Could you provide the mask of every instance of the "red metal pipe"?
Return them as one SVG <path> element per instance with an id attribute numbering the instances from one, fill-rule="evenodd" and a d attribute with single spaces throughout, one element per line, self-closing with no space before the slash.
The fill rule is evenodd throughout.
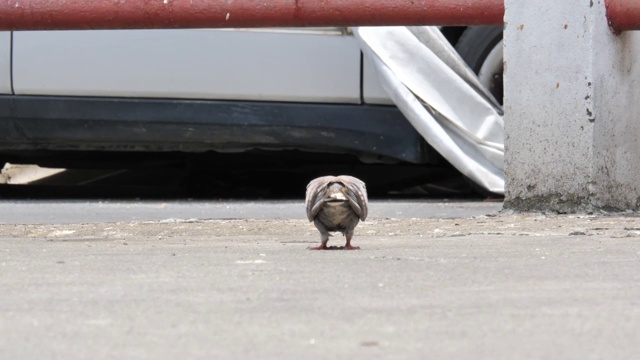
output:
<path id="1" fill-rule="evenodd" d="M 605 0 L 608 23 L 612 30 L 617 34 L 623 31 L 632 30 L 640 30 L 640 0 Z"/>
<path id="2" fill-rule="evenodd" d="M 305 0 L 72 0 L 5 0 L 0 2 L 0 30 L 36 30 L 115 29 L 189 28 L 279 27 L 334 26 L 415 25 L 503 25 L 504 0 Z"/>

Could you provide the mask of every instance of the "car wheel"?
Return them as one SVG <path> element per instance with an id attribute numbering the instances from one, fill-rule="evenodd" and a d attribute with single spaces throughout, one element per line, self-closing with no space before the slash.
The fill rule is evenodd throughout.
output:
<path id="1" fill-rule="evenodd" d="M 480 81 L 491 93 L 500 104 L 503 104 L 503 27 L 499 26 L 473 26 L 467 28 L 460 37 L 455 47 L 459 54 L 477 75 Z M 496 197 L 497 194 L 492 193 L 465 177 L 465 178 L 474 191 L 486 197 Z"/>
<path id="2" fill-rule="evenodd" d="M 499 26 L 473 26 L 467 28 L 460 37 L 455 47 L 460 55 L 477 75 L 480 81 L 494 96 L 502 105 L 503 93 L 503 48 L 502 44 L 503 34 L 503 27 Z"/>

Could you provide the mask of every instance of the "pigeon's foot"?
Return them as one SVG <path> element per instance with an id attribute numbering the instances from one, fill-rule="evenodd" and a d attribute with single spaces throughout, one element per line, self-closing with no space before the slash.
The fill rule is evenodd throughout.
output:
<path id="1" fill-rule="evenodd" d="M 358 246 L 353 246 L 351 245 L 351 241 L 353 234 L 352 230 L 351 232 L 348 232 L 344 235 L 346 235 L 346 243 L 344 247 L 345 250 L 358 250 L 361 248 Z"/>

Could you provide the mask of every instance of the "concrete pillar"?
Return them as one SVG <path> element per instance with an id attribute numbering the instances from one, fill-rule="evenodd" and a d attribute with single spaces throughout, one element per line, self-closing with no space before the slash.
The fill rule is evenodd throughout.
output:
<path id="1" fill-rule="evenodd" d="M 506 180 L 505 209 L 524 211 L 588 212 L 600 209 L 611 210 L 637 210 L 640 206 L 640 32 L 628 32 L 616 36 L 608 29 L 604 0 L 559 1 L 555 0 L 506 0 L 504 49 L 505 67 L 505 112 Z"/>

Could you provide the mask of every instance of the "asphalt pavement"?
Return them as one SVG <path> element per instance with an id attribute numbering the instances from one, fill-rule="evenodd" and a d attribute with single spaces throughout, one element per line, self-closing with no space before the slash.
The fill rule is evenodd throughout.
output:
<path id="1" fill-rule="evenodd" d="M 640 219 L 634 214 L 611 216 L 510 215 L 493 212 L 488 214 L 448 218 L 391 218 L 374 216 L 357 227 L 353 243 L 362 249 L 354 251 L 307 251 L 320 240 L 317 231 L 305 219 L 212 219 L 179 218 L 74 224 L 0 224 L 0 352 L 2 359 L 408 359 L 448 358 L 468 359 L 631 359 L 640 354 Z M 332 236 L 330 244 L 342 246 L 343 236 Z"/>
<path id="2" fill-rule="evenodd" d="M 42 224 L 87 223 L 185 219 L 306 219 L 304 200 L 300 200 L 270 201 L 143 201 L 138 200 L 122 201 L 76 200 L 8 200 L 0 201 L 0 224 Z M 377 218 L 441 218 L 464 217 L 500 212 L 503 203 L 496 201 L 481 201 L 441 200 L 371 200 L 370 216 Z"/>

